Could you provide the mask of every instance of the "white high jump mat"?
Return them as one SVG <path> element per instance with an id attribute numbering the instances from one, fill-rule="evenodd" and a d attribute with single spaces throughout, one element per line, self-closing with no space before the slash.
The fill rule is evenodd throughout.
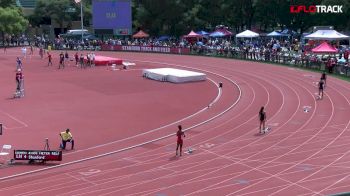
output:
<path id="1" fill-rule="evenodd" d="M 174 83 L 194 82 L 195 81 L 202 81 L 206 80 L 206 74 L 198 72 L 189 71 L 185 70 L 170 68 L 159 68 L 155 69 L 144 69 L 142 73 L 143 77 L 144 77 L 155 80 L 162 81 L 166 81 Z"/>

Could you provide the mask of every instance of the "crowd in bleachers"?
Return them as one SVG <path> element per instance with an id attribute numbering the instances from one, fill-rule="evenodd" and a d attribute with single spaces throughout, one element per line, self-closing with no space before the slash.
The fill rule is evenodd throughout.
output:
<path id="1" fill-rule="evenodd" d="M 270 38 L 266 38 L 239 40 L 216 38 L 193 40 L 170 38 L 166 40 L 159 40 L 156 38 L 149 38 L 145 39 L 110 39 L 103 42 L 101 41 L 91 41 L 84 43 L 84 49 L 95 48 L 102 44 L 117 45 L 127 45 L 154 46 L 190 48 L 192 54 L 211 56 L 222 56 L 232 58 L 234 58 L 281 63 L 320 69 L 324 65 L 330 73 L 334 71 L 341 73 L 347 73 L 349 58 L 349 48 L 339 47 L 339 52 L 334 54 L 317 54 L 310 52 L 310 48 L 302 45 L 300 41 L 296 39 L 290 40 L 286 39 L 282 40 Z M 73 49 L 77 48 L 76 44 L 79 44 L 79 42 L 71 44 L 69 40 L 56 40 L 56 45 L 63 46 Z"/>
<path id="2" fill-rule="evenodd" d="M 211 56 L 221 56 L 233 58 L 289 64 L 300 66 L 315 68 L 320 68 L 325 65 L 329 72 L 333 72 L 337 66 L 336 71 L 340 73 L 347 73 L 349 58 L 349 48 L 343 47 L 338 47 L 339 52 L 334 54 L 317 54 L 310 52 L 310 48 L 304 45 L 297 39 L 280 39 L 268 38 L 240 39 L 238 40 L 226 38 L 202 38 L 193 40 L 185 39 L 180 39 L 172 37 L 168 39 L 162 40 L 155 38 L 149 38 L 135 39 L 125 38 L 109 39 L 105 41 L 97 40 L 83 40 L 85 41 L 71 39 L 57 38 L 53 40 L 45 39 L 40 37 L 30 40 L 23 36 L 9 39 L 10 43 L 14 46 L 27 43 L 42 48 L 48 48 L 64 50 L 100 50 L 102 44 L 115 45 L 148 46 L 156 46 L 182 48 L 190 48 L 191 54 Z"/>

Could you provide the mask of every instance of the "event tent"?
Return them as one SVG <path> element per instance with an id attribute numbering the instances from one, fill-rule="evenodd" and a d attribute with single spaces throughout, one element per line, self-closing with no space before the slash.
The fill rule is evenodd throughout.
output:
<path id="1" fill-rule="evenodd" d="M 202 30 L 195 33 L 205 36 L 210 34 L 209 33 L 205 31 Z"/>
<path id="2" fill-rule="evenodd" d="M 259 34 L 256 33 L 252 31 L 248 30 L 244 31 L 236 35 L 237 38 L 250 38 L 259 37 Z"/>
<path id="3" fill-rule="evenodd" d="M 288 36 L 290 36 L 288 34 L 284 34 L 274 31 L 268 34 L 267 35 L 267 36 L 274 37 Z"/>
<path id="4" fill-rule="evenodd" d="M 216 32 L 212 32 L 212 33 L 208 35 L 211 37 L 223 37 L 226 35 L 224 33 L 219 31 L 214 31 Z"/>
<path id="5" fill-rule="evenodd" d="M 162 36 L 157 39 L 159 41 L 163 41 L 168 40 L 171 38 L 169 36 L 165 35 Z"/>
<path id="6" fill-rule="evenodd" d="M 285 30 L 281 31 L 281 34 L 292 35 L 292 36 L 298 34 L 294 31 L 289 29 L 283 29 Z"/>
<path id="7" fill-rule="evenodd" d="M 317 31 L 309 35 L 305 36 L 305 39 L 322 40 L 338 40 L 349 39 L 349 36 L 347 36 L 338 32 L 335 30 L 317 30 Z"/>
<path id="8" fill-rule="evenodd" d="M 186 38 L 200 38 L 203 36 L 201 35 L 196 33 L 192 30 L 189 34 L 184 36 Z"/>
<path id="9" fill-rule="evenodd" d="M 312 52 L 317 53 L 337 53 L 338 50 L 332 46 L 327 43 L 328 42 L 323 42 L 323 43 L 316 47 L 311 50 Z"/>
<path id="10" fill-rule="evenodd" d="M 140 30 L 140 31 L 133 35 L 132 37 L 135 38 L 145 38 L 149 37 L 149 34 L 145 33 L 144 31 Z"/>
<path id="11" fill-rule="evenodd" d="M 214 32 L 221 32 L 226 36 L 231 36 L 234 34 L 232 32 L 226 29 L 222 28 L 223 29 L 218 29 Z"/>

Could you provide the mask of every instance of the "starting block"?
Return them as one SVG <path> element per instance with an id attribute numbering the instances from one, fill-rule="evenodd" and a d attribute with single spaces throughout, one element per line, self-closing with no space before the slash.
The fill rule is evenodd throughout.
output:
<path id="1" fill-rule="evenodd" d="M 304 106 L 303 108 L 303 112 L 306 113 L 310 112 L 310 111 L 312 107 L 310 106 Z"/>
<path id="2" fill-rule="evenodd" d="M 316 95 L 316 100 L 321 100 L 321 96 L 320 95 Z"/>
<path id="3" fill-rule="evenodd" d="M 184 152 L 187 154 L 192 154 L 195 150 L 195 149 L 190 147 L 187 149 L 188 150 Z"/>
<path id="4" fill-rule="evenodd" d="M 24 97 L 24 91 L 22 88 L 20 91 L 16 91 L 14 94 L 14 98 L 19 98 Z"/>
<path id="5" fill-rule="evenodd" d="M 267 133 L 272 129 L 270 127 L 266 127 L 263 131 L 262 129 L 262 132 L 259 133 L 263 134 Z"/>

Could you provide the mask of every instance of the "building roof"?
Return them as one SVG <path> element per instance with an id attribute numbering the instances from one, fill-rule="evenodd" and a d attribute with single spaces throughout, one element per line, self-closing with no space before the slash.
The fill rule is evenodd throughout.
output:
<path id="1" fill-rule="evenodd" d="M 16 5 L 20 7 L 27 8 L 35 8 L 37 0 L 16 0 Z"/>

